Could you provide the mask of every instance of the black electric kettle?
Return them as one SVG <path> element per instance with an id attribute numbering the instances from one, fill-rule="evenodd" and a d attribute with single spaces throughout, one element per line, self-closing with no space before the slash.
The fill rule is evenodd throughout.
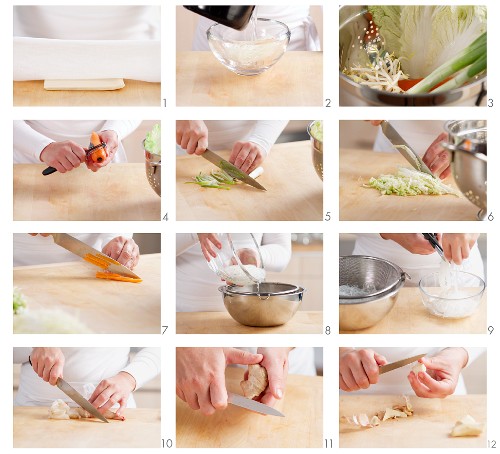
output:
<path id="1" fill-rule="evenodd" d="M 236 5 L 232 6 L 226 5 L 210 5 L 204 6 L 184 5 L 184 8 L 219 23 L 237 30 L 243 29 L 249 22 L 255 7 L 256 6 Z"/>

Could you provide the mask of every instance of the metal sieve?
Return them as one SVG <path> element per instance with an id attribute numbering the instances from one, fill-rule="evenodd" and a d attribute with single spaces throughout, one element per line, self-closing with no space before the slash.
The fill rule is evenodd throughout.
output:
<path id="1" fill-rule="evenodd" d="M 353 295 L 339 294 L 339 299 L 352 300 L 360 300 L 380 295 L 393 289 L 400 283 L 404 283 L 407 276 L 405 272 L 398 266 L 384 259 L 374 257 L 359 255 L 353 255 L 351 256 L 341 256 L 339 259 L 339 286 L 345 285 L 362 289 L 368 289 L 366 295 Z"/>

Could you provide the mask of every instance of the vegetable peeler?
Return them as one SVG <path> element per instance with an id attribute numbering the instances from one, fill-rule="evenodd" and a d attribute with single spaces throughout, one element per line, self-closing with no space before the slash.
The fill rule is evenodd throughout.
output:
<path id="1" fill-rule="evenodd" d="M 106 146 L 107 146 L 105 142 L 101 142 L 95 145 L 91 142 L 86 152 L 86 159 L 89 163 L 90 161 L 97 162 L 102 162 L 107 156 Z M 42 174 L 45 176 L 49 175 L 57 171 L 57 169 L 50 166 L 43 170 Z"/>

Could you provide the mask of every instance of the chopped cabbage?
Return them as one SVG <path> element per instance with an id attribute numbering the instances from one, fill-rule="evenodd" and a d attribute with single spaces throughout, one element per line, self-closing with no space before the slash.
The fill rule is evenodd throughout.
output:
<path id="1" fill-rule="evenodd" d="M 155 124 L 152 130 L 146 134 L 146 137 L 144 141 L 144 146 L 147 151 L 154 154 L 161 155 L 161 129 L 159 124 Z"/>
<path id="2" fill-rule="evenodd" d="M 26 308 L 26 301 L 25 297 L 21 292 L 19 288 L 15 287 L 14 286 L 13 293 L 13 313 L 15 314 L 19 314 L 25 310 Z"/>
<path id="3" fill-rule="evenodd" d="M 450 194 L 459 197 L 459 193 L 449 186 L 443 183 L 438 179 L 426 173 L 420 172 L 416 170 L 400 167 L 396 175 L 385 174 L 381 175 L 377 178 L 371 178 L 368 183 L 362 186 L 373 188 L 379 190 L 382 195 L 414 196 L 423 194 L 428 195 L 439 195 Z"/>
<path id="4" fill-rule="evenodd" d="M 87 334 L 92 332 L 85 324 L 72 315 L 57 309 L 41 309 L 32 311 L 27 310 L 14 316 L 13 323 L 13 330 L 15 334 Z"/>
<path id="5" fill-rule="evenodd" d="M 473 5 L 447 6 L 426 6 L 370 6 L 368 9 L 383 38 L 383 48 L 399 57 L 403 72 L 408 74 L 412 79 L 423 78 L 466 48 L 477 38 L 486 31 L 486 6 Z"/>
<path id="6" fill-rule="evenodd" d="M 312 137 L 321 142 L 323 142 L 323 121 L 321 120 L 317 120 L 315 121 L 314 121 L 310 129 L 310 130 Z"/>

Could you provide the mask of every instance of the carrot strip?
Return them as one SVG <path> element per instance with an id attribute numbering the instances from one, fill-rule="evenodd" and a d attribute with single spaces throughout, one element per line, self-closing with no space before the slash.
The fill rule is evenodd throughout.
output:
<path id="1" fill-rule="evenodd" d="M 134 278 L 123 276 L 119 274 L 107 272 L 97 272 L 96 274 L 96 278 L 121 281 L 126 282 L 138 283 L 143 281 L 139 278 Z"/>

